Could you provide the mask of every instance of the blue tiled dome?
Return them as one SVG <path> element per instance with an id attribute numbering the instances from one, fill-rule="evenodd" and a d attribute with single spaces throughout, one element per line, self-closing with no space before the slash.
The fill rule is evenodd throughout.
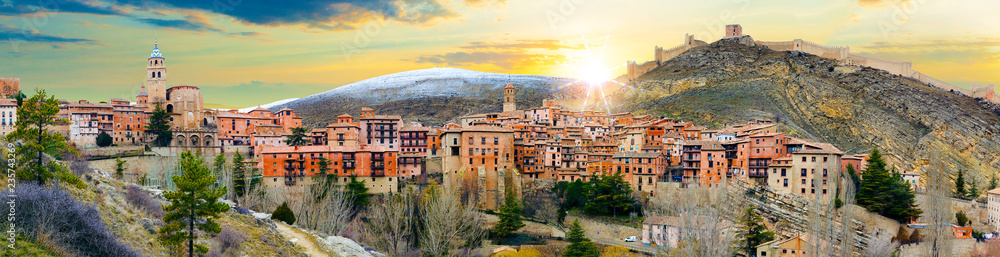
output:
<path id="1" fill-rule="evenodd" d="M 154 43 L 154 48 L 149 58 L 164 58 L 159 50 L 157 45 L 155 44 Z"/>

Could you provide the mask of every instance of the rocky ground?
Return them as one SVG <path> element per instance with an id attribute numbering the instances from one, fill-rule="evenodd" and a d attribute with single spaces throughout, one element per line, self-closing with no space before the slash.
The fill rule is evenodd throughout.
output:
<path id="1" fill-rule="evenodd" d="M 623 110 L 680 118 L 715 127 L 744 123 L 751 118 L 763 118 L 775 120 L 792 135 L 831 143 L 848 153 L 867 153 L 873 148 L 879 148 L 895 167 L 902 170 L 932 171 L 929 164 L 931 152 L 941 153 L 949 164 L 947 171 L 952 178 L 961 170 L 968 171 L 982 189 L 989 178 L 1000 171 L 1000 115 L 993 105 L 966 96 L 932 87 L 915 80 L 871 68 L 839 65 L 837 61 L 798 52 L 779 52 L 751 44 L 752 40 L 748 37 L 722 40 L 706 46 L 692 49 L 633 81 L 634 89 L 621 89 L 612 95 Z"/>

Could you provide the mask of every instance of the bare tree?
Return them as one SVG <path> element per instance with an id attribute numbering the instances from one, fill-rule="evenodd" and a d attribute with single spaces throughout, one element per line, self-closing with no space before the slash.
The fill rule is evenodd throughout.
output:
<path id="1" fill-rule="evenodd" d="M 422 223 L 421 240 L 421 249 L 427 254 L 434 256 L 447 256 L 450 249 L 456 249 L 468 243 L 470 248 L 474 248 L 481 244 L 482 238 L 485 234 L 483 230 L 483 217 L 475 211 L 471 204 L 463 204 L 457 190 L 442 188 L 433 184 L 425 190 L 420 201 L 419 210 Z"/>
<path id="2" fill-rule="evenodd" d="M 325 189 L 319 186 L 305 189 L 301 197 L 286 199 L 296 217 L 296 224 L 306 228 L 311 229 L 325 233 L 335 235 L 340 233 L 354 215 L 353 200 L 351 195 L 337 188 L 333 188 Z"/>
<path id="3" fill-rule="evenodd" d="M 552 190 L 553 186 L 552 183 L 545 183 L 540 179 L 535 179 L 524 183 L 523 198 L 524 203 L 522 211 L 525 216 L 530 217 L 544 221 L 548 223 L 557 223 L 558 209 L 557 196 Z"/>
<path id="4" fill-rule="evenodd" d="M 416 236 L 418 231 L 414 231 L 417 214 L 416 205 L 418 201 L 418 192 L 411 185 L 397 194 L 384 196 L 375 204 L 371 205 L 366 214 L 367 220 L 363 237 L 368 244 L 393 256 L 403 256 L 408 249 L 409 242 Z"/>
<path id="5" fill-rule="evenodd" d="M 659 255 L 676 256 L 732 256 L 735 252 L 735 230 L 731 221 L 725 219 L 725 214 L 717 207 L 725 201 L 724 187 L 715 187 L 711 188 L 685 188 L 670 192 L 659 194 L 652 198 L 646 210 L 647 215 L 672 217 L 664 219 L 669 227 L 676 230 L 680 239 L 677 244 L 677 248 L 668 252 L 664 251 Z"/>
<path id="6" fill-rule="evenodd" d="M 849 229 L 849 226 L 841 226 L 834 219 L 837 214 L 837 210 L 835 207 L 835 201 L 840 183 L 838 179 L 840 176 L 836 174 L 828 174 L 813 171 L 809 191 L 814 195 L 808 199 L 808 228 L 809 234 L 807 242 L 807 254 L 810 256 L 820 257 L 827 256 L 838 256 L 844 253 L 851 253 L 850 248 L 843 250 L 837 242 L 842 236 L 841 232 L 847 232 L 840 229 L 846 228 Z M 848 219 L 841 220 L 849 225 L 851 221 Z"/>
<path id="7" fill-rule="evenodd" d="M 893 240 L 891 232 L 887 231 L 881 231 L 879 235 L 869 240 L 868 245 L 864 252 L 864 257 L 889 257 L 893 255 L 893 254 L 899 246 L 899 242 Z"/>
<path id="8" fill-rule="evenodd" d="M 952 232 L 950 226 L 945 225 L 950 223 L 953 217 L 953 208 L 950 197 L 951 188 L 946 176 L 947 169 L 943 158 L 939 152 L 932 151 L 931 156 L 931 169 L 926 172 L 927 178 L 927 194 L 922 209 L 925 210 L 922 217 L 929 226 L 926 243 L 930 244 L 930 256 L 950 256 L 952 252 L 951 249 L 951 242 Z"/>

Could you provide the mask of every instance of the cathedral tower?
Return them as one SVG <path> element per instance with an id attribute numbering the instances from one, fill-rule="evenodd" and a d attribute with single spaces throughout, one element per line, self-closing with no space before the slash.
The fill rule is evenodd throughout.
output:
<path id="1" fill-rule="evenodd" d="M 166 100 L 166 72 L 165 59 L 162 55 L 156 43 L 154 43 L 154 48 L 148 60 L 147 67 L 147 73 L 148 99 L 150 103 L 164 103 Z"/>
<path id="2" fill-rule="evenodd" d="M 509 84 L 505 87 L 504 92 L 504 97 L 503 112 L 511 112 L 516 110 L 515 92 L 514 87 L 510 84 Z"/>

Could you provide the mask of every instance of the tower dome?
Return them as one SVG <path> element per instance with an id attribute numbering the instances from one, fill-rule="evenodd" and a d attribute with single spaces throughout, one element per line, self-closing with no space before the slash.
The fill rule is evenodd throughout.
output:
<path id="1" fill-rule="evenodd" d="M 149 58 L 164 58 L 161 53 L 156 43 L 154 43 L 154 48 Z"/>

